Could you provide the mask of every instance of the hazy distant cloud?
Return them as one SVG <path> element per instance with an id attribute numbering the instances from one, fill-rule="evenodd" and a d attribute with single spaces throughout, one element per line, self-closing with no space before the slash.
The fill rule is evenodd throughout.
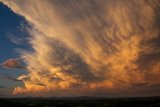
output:
<path id="1" fill-rule="evenodd" d="M 77 1 L 73 0 L 31 0 L 33 1 L 25 0 L 0 0 L 1 1 L 17 14 L 23 16 L 31 27 L 27 31 L 29 38 L 29 44 L 33 50 L 32 52 L 28 51 L 22 51 L 21 56 L 26 64 L 27 65 L 28 74 L 17 77 L 25 83 L 24 87 L 16 87 L 13 94 L 24 94 L 24 93 L 32 95 L 53 95 L 57 96 L 68 95 L 89 95 L 93 96 L 104 95 L 116 95 L 124 93 L 132 94 L 134 93 L 141 94 L 142 89 L 145 93 L 154 92 L 157 88 L 146 88 L 149 86 L 160 83 L 159 77 L 160 75 L 160 55 L 160 10 L 160 0 L 138 0 L 140 1 L 132 0 L 81 0 Z M 18 62 L 14 59 L 10 59 L 3 63 L 3 65 L 9 68 L 18 68 L 19 66 Z M 156 90 L 157 95 L 159 94 Z"/>

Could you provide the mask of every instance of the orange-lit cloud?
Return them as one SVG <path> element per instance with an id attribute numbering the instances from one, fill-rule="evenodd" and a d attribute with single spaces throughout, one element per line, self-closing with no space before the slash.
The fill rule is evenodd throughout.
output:
<path id="1" fill-rule="evenodd" d="M 136 90 L 137 94 L 139 90 L 148 90 L 152 93 L 156 89 L 149 86 L 158 85 L 158 89 L 160 89 L 159 85 L 160 67 L 160 16 L 159 17 L 160 4 L 160 0 L 109 0 L 111 1 L 105 0 L 81 0 L 77 1 L 73 0 L 31 0 L 33 1 L 25 0 L 0 0 L 1 1 L 17 14 L 23 16 L 31 26 L 28 30 L 29 38 L 29 42 L 34 51 L 32 52 L 25 51 L 21 52 L 21 57 L 27 65 L 28 75 L 21 75 L 18 79 L 24 81 L 24 87 L 16 87 L 13 94 L 28 94 L 38 96 L 53 95 L 57 96 L 80 95 L 103 95 L 126 93 L 131 91 L 135 93 Z"/>

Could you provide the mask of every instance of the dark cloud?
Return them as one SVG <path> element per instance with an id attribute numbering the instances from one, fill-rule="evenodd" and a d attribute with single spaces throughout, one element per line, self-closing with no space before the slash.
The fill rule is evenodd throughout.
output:
<path id="1" fill-rule="evenodd" d="M 67 47 L 66 48 L 65 44 L 61 43 L 61 42 L 54 39 L 51 39 L 50 37 L 49 42 L 50 44 L 48 45 L 52 46 L 52 54 L 48 57 L 52 60 L 55 60 L 52 62 L 51 60 L 51 65 L 55 66 L 56 67 L 61 67 L 64 74 L 65 72 L 67 76 L 68 75 L 72 75 L 76 78 L 78 78 L 84 81 L 89 81 L 87 82 L 92 81 L 92 82 L 94 81 L 98 81 L 102 79 L 103 78 L 96 77 L 90 70 L 88 65 L 82 60 L 80 56 Z M 66 68 L 62 66 L 71 66 L 67 69 L 64 69 Z M 47 71 L 44 73 L 43 71 L 42 75 L 47 73 Z"/>
<path id="2" fill-rule="evenodd" d="M 140 87 L 142 87 L 147 85 L 150 84 L 146 82 L 144 83 L 140 82 L 140 83 L 133 84 L 133 86 Z"/>
<path id="3" fill-rule="evenodd" d="M 36 83 L 36 85 L 45 86 L 47 85 L 45 85 L 40 83 Z"/>

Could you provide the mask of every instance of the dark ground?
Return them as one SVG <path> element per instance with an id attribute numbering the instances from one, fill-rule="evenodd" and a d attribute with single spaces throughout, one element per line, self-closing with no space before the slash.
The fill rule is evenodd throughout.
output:
<path id="1" fill-rule="evenodd" d="M 63 97 L 41 98 L 35 98 L 29 97 L 27 98 L 0 98 L 0 107 L 160 107 L 160 97 L 156 97 L 138 98 L 106 98 L 84 97 L 75 97 L 77 98 L 71 97 Z"/>

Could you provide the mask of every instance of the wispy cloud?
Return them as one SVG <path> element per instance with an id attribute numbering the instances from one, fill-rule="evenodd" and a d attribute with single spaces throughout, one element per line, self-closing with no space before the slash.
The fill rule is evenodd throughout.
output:
<path id="1" fill-rule="evenodd" d="M 18 79 L 11 76 L 12 75 L 8 75 L 4 77 L 6 79 L 18 82 L 22 82 L 22 81 Z"/>
<path id="2" fill-rule="evenodd" d="M 9 35 L 11 36 L 8 36 L 8 39 L 15 44 L 19 45 L 24 43 L 25 42 L 27 41 L 23 38 L 21 38 L 11 35 L 13 36 Z"/>
<path id="3" fill-rule="evenodd" d="M 33 95 L 52 95 L 105 95 L 130 91 L 137 86 L 137 87 L 156 84 L 160 82 L 159 78 L 160 74 L 159 72 L 160 68 L 160 51 L 159 36 L 160 32 L 159 28 L 160 22 L 159 12 L 160 8 L 160 2 L 157 0 L 142 0 L 138 1 L 134 0 L 81 0 L 77 1 L 73 0 L 34 0 L 30 1 L 26 0 L 0 0 L 1 1 L 17 14 L 22 15 L 31 26 L 31 28 L 27 31 L 30 36 L 29 42 L 31 47 L 34 51 L 32 52 L 25 51 L 21 52 L 21 56 L 27 65 L 28 75 L 25 75 L 18 77 L 24 82 L 25 86 L 15 88 L 13 94 L 25 93 Z M 12 59 L 3 64 L 11 68 L 15 68 L 19 65 Z M 45 87 L 41 87 L 42 83 Z M 11 64 L 7 62 L 14 62 Z M 71 90 L 66 92 L 66 90 Z"/>
<path id="4" fill-rule="evenodd" d="M 22 82 L 22 80 L 16 78 L 11 75 L 7 75 L 9 74 L 5 75 L 1 75 L 0 78 L 10 80 L 18 82 Z"/>

